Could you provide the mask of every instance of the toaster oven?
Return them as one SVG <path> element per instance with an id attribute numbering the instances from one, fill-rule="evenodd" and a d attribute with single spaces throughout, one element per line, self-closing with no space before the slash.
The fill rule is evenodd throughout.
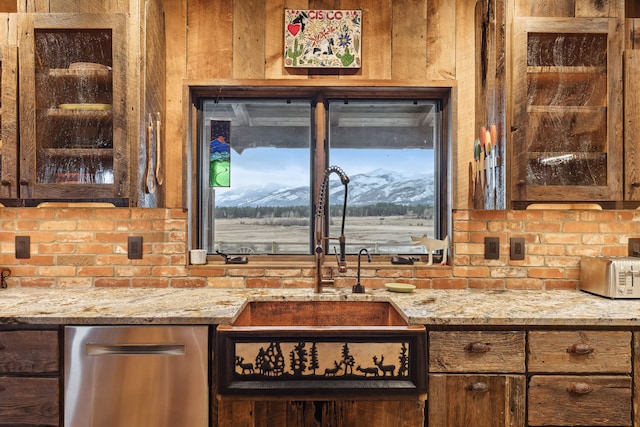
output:
<path id="1" fill-rule="evenodd" d="M 606 297 L 613 298 L 640 298 L 640 257 L 585 257 L 581 259 L 580 274 L 580 289 L 587 292 Z"/>

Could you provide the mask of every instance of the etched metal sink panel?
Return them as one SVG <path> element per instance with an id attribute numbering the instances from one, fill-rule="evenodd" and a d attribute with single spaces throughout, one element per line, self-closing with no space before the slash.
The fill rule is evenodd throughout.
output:
<path id="1" fill-rule="evenodd" d="M 246 305 L 232 325 L 219 325 L 216 331 L 215 346 L 215 373 L 218 394 L 256 396 L 261 398 L 291 396 L 300 399 L 371 397 L 397 399 L 402 396 L 413 397 L 426 392 L 426 334 L 424 325 L 410 325 L 402 315 L 391 303 L 384 301 L 253 301 Z"/>

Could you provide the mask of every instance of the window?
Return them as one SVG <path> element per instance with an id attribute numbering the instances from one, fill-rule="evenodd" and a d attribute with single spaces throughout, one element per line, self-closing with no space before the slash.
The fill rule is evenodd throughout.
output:
<path id="1" fill-rule="evenodd" d="M 318 189 L 330 164 L 337 166 L 350 178 L 346 186 L 337 174 L 328 174 L 328 207 L 327 234 L 334 238 L 341 234 L 344 192 L 348 195 L 344 226 L 347 254 L 357 254 L 362 247 L 374 254 L 422 254 L 425 248 L 413 246 L 411 236 L 445 237 L 449 232 L 450 198 L 448 194 L 448 146 L 443 115 L 443 97 L 424 96 L 417 99 L 400 96 L 361 94 L 358 99 L 350 99 L 327 92 L 308 91 L 296 92 L 297 97 L 286 97 L 276 91 L 251 97 L 203 96 L 198 101 L 197 183 L 196 187 L 198 210 L 196 244 L 211 253 L 271 255 L 310 255 L 313 249 L 314 212 L 317 194 L 311 189 Z M 228 187 L 210 185 L 209 175 L 211 156 L 212 123 L 229 122 L 230 132 L 230 178 Z M 327 253 L 334 253 L 334 244 L 330 239 Z"/>

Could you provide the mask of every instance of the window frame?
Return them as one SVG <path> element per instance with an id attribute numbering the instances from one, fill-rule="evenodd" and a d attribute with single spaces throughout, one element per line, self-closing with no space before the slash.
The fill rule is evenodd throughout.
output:
<path id="1" fill-rule="evenodd" d="M 390 82 L 369 82 L 331 81 L 326 84 L 313 80 L 289 81 L 265 81 L 263 85 L 250 82 L 231 84 L 186 84 L 189 109 L 186 113 L 188 126 L 184 167 L 186 180 L 183 201 L 185 208 L 190 211 L 188 218 L 188 235 L 189 249 L 199 248 L 199 210 L 197 153 L 201 135 L 198 126 L 201 100 L 215 98 L 228 100 L 235 99 L 264 98 L 314 99 L 311 138 L 312 162 L 311 166 L 312 212 L 315 212 L 316 200 L 327 164 L 328 139 L 327 132 L 328 109 L 326 99 L 357 99 L 372 100 L 397 99 L 417 100 L 430 99 L 438 102 L 440 110 L 441 126 L 439 161 L 441 168 L 446 168 L 446 173 L 438 175 L 440 192 L 436 193 L 440 208 L 434 221 L 440 239 L 452 235 L 451 217 L 453 208 L 452 176 L 453 172 L 452 113 L 452 87 L 449 83 L 440 85 L 430 81 L 423 84 L 394 84 Z M 255 255 L 258 259 L 290 260 L 312 259 L 313 254 L 285 255 L 267 254 Z M 311 223 L 310 234 L 315 229 Z"/>

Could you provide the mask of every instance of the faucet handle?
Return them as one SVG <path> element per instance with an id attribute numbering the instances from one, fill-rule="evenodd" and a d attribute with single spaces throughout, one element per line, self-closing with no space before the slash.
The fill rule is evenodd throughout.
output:
<path id="1" fill-rule="evenodd" d="M 338 267 L 338 272 L 343 273 L 347 272 L 347 264 L 345 259 L 341 259 L 341 257 L 339 257 L 338 252 L 335 246 L 334 247 L 334 252 L 336 259 L 336 260 Z"/>

